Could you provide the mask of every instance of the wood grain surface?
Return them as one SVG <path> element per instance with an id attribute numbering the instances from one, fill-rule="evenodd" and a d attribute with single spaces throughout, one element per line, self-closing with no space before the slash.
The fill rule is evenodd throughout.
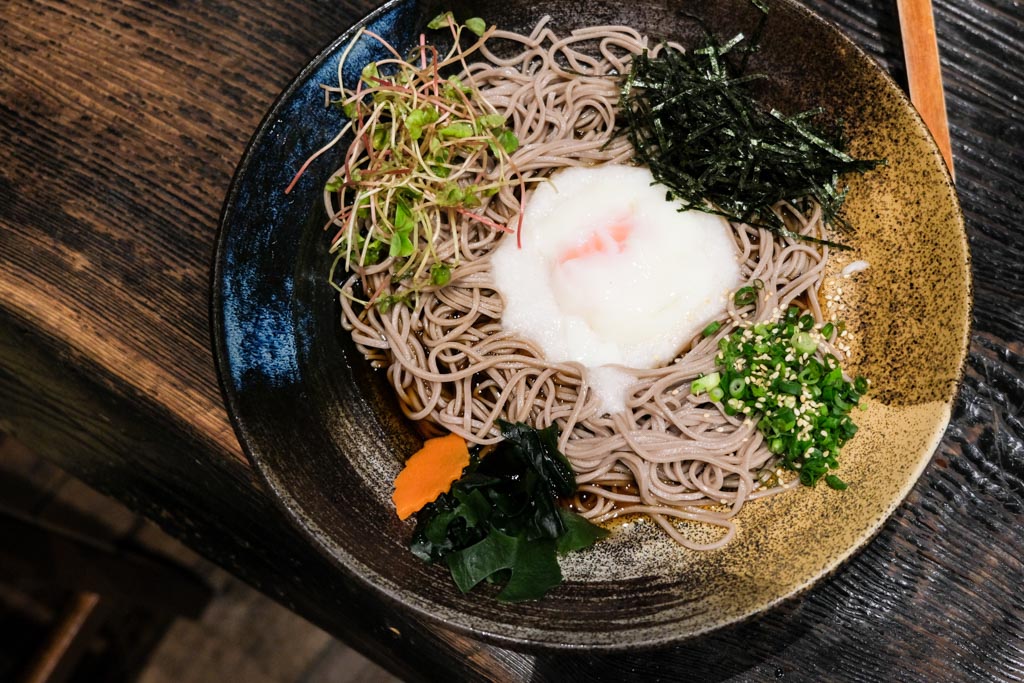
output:
<path id="1" fill-rule="evenodd" d="M 587 678 L 633 680 L 783 680 L 917 681 L 1020 680 L 1024 673 L 1024 422 L 1024 230 L 1018 222 L 1024 199 L 1024 7 L 1013 0 L 937 0 L 934 4 L 958 182 L 974 258 L 975 310 L 969 369 L 948 432 L 929 469 L 877 539 L 829 581 L 758 619 L 664 651 L 609 658 L 575 654 L 541 658 L 496 648 L 411 620 L 378 604 L 341 576 L 286 524 L 244 461 L 221 402 L 210 347 L 208 316 L 209 274 L 218 215 L 233 170 L 251 133 L 277 94 L 310 58 L 373 5 L 372 1 L 7 0 L 0 13 L 0 427 L 89 483 L 149 516 L 193 547 L 410 681 L 443 678 L 555 681 Z M 903 83 L 905 79 L 895 6 L 886 0 L 810 0 L 807 4 L 837 24 Z"/>

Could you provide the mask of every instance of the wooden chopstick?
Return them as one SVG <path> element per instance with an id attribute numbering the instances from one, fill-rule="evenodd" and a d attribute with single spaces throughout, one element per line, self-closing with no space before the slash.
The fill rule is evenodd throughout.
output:
<path id="1" fill-rule="evenodd" d="M 938 50 L 931 0 L 897 0 L 897 4 L 911 99 L 935 139 L 952 177 L 955 177 Z"/>

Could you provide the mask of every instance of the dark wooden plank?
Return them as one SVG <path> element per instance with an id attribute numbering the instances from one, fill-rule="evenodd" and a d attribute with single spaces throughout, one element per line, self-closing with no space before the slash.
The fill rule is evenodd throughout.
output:
<path id="1" fill-rule="evenodd" d="M 666 651 L 626 657 L 563 656 L 538 658 L 485 646 L 380 609 L 292 532 L 244 464 L 221 405 L 208 346 L 208 272 L 218 212 L 230 176 L 255 125 L 289 77 L 372 2 L 235 0 L 196 3 L 96 0 L 9 0 L 0 10 L 0 253 L 0 420 L 36 450 L 152 518 L 196 549 L 410 680 L 455 670 L 467 678 L 561 680 L 588 677 L 625 679 L 925 681 L 1024 679 L 1024 605 L 1018 587 L 1024 555 L 1024 267 L 1024 236 L 1018 218 L 1024 205 L 1024 7 L 1011 0 L 934 0 L 959 185 L 975 262 L 975 326 L 969 372 L 949 431 L 932 466 L 875 542 L 830 580 L 765 617 Z M 829 17 L 902 80 L 896 8 L 888 0 L 811 0 L 808 4 Z"/>
<path id="2" fill-rule="evenodd" d="M 511 680 L 522 670 L 522 657 L 486 647 L 447 630 L 432 628 L 384 605 L 340 572 L 293 530 L 256 480 L 253 470 L 236 459 L 201 455 L 202 443 L 177 434 L 172 421 L 139 421 L 137 405 L 96 386 L 92 377 L 69 366 L 54 367 L 50 359 L 66 353 L 0 319 L 0 410 L 15 437 L 33 445 L 33 450 L 92 484 L 98 491 L 115 497 L 160 525 L 163 529 L 251 585 L 329 631 L 406 681 L 431 680 L 440 652 L 450 666 L 458 663 L 468 676 L 484 679 L 490 675 Z"/>
<path id="3" fill-rule="evenodd" d="M 0 431 L 0 499 L 5 505 L 34 514 L 41 512 L 73 478 L 53 465 L 36 457 L 22 444 L 8 434 Z"/>
<path id="4" fill-rule="evenodd" d="M 12 547 L 0 558 L 0 572 L 9 575 L 28 575 L 47 583 L 113 597 L 169 614 L 197 618 L 212 597 L 212 589 L 203 581 L 184 567 L 164 558 L 125 549 L 118 549 L 89 537 L 78 535 L 0 505 L 0 533 Z"/>
<path id="5" fill-rule="evenodd" d="M 0 133 L 5 141 L 6 167 L 0 177 L 0 208 L 5 218 L 0 294 L 7 312 L 56 337 L 73 341 L 75 363 L 89 368 L 109 385 L 152 401 L 157 412 L 180 417 L 182 430 L 205 439 L 207 447 L 242 457 L 224 415 L 210 355 L 206 300 L 212 241 L 224 192 L 251 132 L 287 79 L 362 10 L 345 3 L 296 3 L 278 8 L 273 3 L 154 4 L 82 1 L 6 4 L 3 13 L 4 68 L 0 82 Z"/>

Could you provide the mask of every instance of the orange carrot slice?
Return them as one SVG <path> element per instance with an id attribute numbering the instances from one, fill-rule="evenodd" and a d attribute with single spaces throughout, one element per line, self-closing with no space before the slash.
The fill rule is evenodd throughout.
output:
<path id="1" fill-rule="evenodd" d="M 469 463 L 469 452 L 465 439 L 455 434 L 450 434 L 446 436 L 428 439 L 420 450 L 415 453 L 407 460 L 404 468 L 395 479 L 393 499 L 399 518 L 404 520 L 427 504 L 434 501 L 439 495 L 448 491 L 454 481 L 458 480 Z"/>

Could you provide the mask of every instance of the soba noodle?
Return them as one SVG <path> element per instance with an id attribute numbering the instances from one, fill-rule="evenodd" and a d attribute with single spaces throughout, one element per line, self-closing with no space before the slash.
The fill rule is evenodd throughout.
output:
<path id="1" fill-rule="evenodd" d="M 710 337 L 696 336 L 666 368 L 628 370 L 635 378 L 624 413 L 602 415 L 580 364 L 547 362 L 534 344 L 501 328 L 503 301 L 491 278 L 489 255 L 503 234 L 478 223 L 466 222 L 455 226 L 461 259 L 447 286 L 421 291 L 413 308 L 399 305 L 383 311 L 355 303 L 356 293 L 390 291 L 391 260 L 366 268 L 357 267 L 343 286 L 342 321 L 362 353 L 383 368 L 410 420 L 425 421 L 433 432 L 451 431 L 478 445 L 500 441 L 496 420 L 523 421 L 541 428 L 556 422 L 561 429 L 560 447 L 578 474 L 577 510 L 597 523 L 631 513 L 646 514 L 684 547 L 707 550 L 727 544 L 736 531 L 732 519 L 746 502 L 796 486 L 796 479 L 782 484 L 774 471 L 776 457 L 769 452 L 754 422 L 740 414 L 729 418 L 705 397 L 690 395 L 690 383 L 703 373 L 714 371 L 718 340 L 745 324 L 771 319 L 794 303 L 822 321 L 816 295 L 822 281 L 828 248 L 777 236 L 764 229 L 733 223 L 732 234 L 746 284 L 762 281 L 755 304 L 739 308 L 731 302 L 720 329 Z M 618 80 L 608 76 L 627 71 L 630 57 L 648 47 L 646 38 L 626 26 L 592 27 L 561 38 L 542 21 L 528 36 L 498 31 L 462 78 L 473 82 L 499 113 L 505 114 L 521 145 L 511 157 L 517 171 L 533 183 L 566 166 L 629 162 L 633 153 L 627 138 L 615 132 Z M 791 204 L 779 204 L 774 210 L 794 233 L 823 236 L 821 209 L 812 206 L 806 214 Z M 521 207 L 516 185 L 509 184 L 479 210 L 498 224 L 511 224 Z M 445 225 L 437 245 L 440 258 L 453 257 L 452 227 Z M 334 193 L 325 193 L 329 215 L 340 214 Z M 708 535 L 705 525 L 720 529 Z"/>

